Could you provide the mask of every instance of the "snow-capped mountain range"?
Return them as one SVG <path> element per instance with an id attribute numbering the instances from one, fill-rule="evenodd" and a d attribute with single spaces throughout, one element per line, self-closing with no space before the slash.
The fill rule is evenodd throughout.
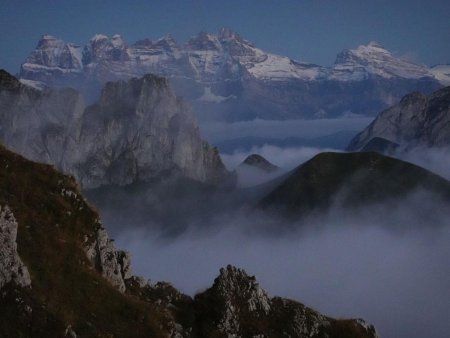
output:
<path id="1" fill-rule="evenodd" d="M 107 81 L 141 76 L 147 72 L 170 78 L 179 94 L 192 101 L 201 113 L 234 120 L 256 117 L 265 118 L 292 118 L 320 116 L 335 116 L 349 110 L 355 113 L 373 114 L 381 108 L 393 104 L 408 91 L 415 90 L 431 91 L 450 82 L 449 68 L 440 66 L 433 68 L 415 64 L 397 57 L 375 42 L 349 50 L 345 50 L 340 53 L 331 67 L 324 67 L 265 52 L 229 29 L 221 29 L 217 36 L 203 32 L 180 45 L 169 35 L 154 41 L 145 38 L 130 45 L 119 35 L 112 36 L 96 35 L 84 46 L 68 43 L 49 35 L 44 35 L 20 68 L 20 77 L 26 84 L 56 86 L 69 85 L 91 92 Z M 372 103 L 369 107 L 360 100 L 351 97 L 362 87 Z M 340 102 L 335 102 L 336 95 L 340 96 Z M 395 82 L 395 89 L 388 88 Z"/>

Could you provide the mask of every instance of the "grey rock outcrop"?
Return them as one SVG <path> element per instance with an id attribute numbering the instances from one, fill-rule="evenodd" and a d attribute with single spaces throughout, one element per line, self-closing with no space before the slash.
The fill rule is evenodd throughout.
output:
<path id="1" fill-rule="evenodd" d="M 121 292 L 125 292 L 126 288 L 125 281 L 133 277 L 130 257 L 128 253 L 124 251 L 116 250 L 112 240 L 108 235 L 104 228 L 97 229 L 97 231 L 95 240 L 85 247 L 85 251 L 88 258 L 96 269 L 101 272 L 104 277 L 116 288 Z"/>
<path id="2" fill-rule="evenodd" d="M 55 165 L 59 169 L 76 177 L 83 188 L 92 188 L 107 184 L 125 185 L 138 181 L 145 181 L 164 174 L 176 174 L 206 183 L 220 184 L 227 174 L 216 149 L 214 149 L 201 139 L 196 121 L 191 111 L 171 90 L 167 80 L 151 75 L 147 75 L 139 79 L 133 78 L 127 81 L 110 82 L 105 85 L 99 102 L 87 107 L 81 94 L 72 89 L 38 91 L 24 85 L 4 71 L 0 71 L 0 141 L 13 150 L 30 159 Z"/>
<path id="3" fill-rule="evenodd" d="M 243 270 L 230 265 L 220 270 L 220 275 L 216 278 L 212 287 L 195 297 L 194 301 L 198 304 L 200 331 L 204 336 L 231 337 L 271 337 L 275 336 L 298 337 L 313 337 L 318 336 L 331 337 L 338 336 L 340 321 L 323 315 L 297 302 L 278 297 L 270 298 L 266 292 L 259 286 L 254 276 L 250 276 Z M 372 325 L 360 320 L 348 320 L 349 325 L 359 337 L 377 337 L 375 329 Z M 349 328 L 345 328 L 346 332 L 350 332 Z"/>
<path id="4" fill-rule="evenodd" d="M 441 147 L 450 145 L 450 87 L 446 87 L 435 92 L 428 96 L 417 92 L 412 93 L 403 97 L 400 103 L 380 113 L 374 121 L 351 141 L 347 149 L 353 151 L 362 150 L 373 138 L 381 138 L 393 143 L 400 145 L 400 147 L 409 149 L 417 147 Z"/>
<path id="5" fill-rule="evenodd" d="M 6 284 L 12 281 L 23 287 L 31 285 L 31 280 L 29 272 L 19 256 L 17 250 L 17 245 L 16 241 L 17 235 L 18 225 L 13 214 L 7 205 L 0 208 L 0 285 L 0 289 Z"/>

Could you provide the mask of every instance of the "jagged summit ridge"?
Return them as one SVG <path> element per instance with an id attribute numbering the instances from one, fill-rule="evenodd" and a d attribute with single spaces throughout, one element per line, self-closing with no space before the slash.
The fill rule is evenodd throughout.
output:
<path id="1" fill-rule="evenodd" d="M 200 329 L 204 336 L 251 337 L 270 337 L 275 336 L 308 337 L 320 336 L 333 337 L 339 329 L 341 322 L 323 315 L 294 301 L 277 297 L 271 298 L 258 284 L 255 277 L 247 274 L 245 270 L 229 265 L 225 268 L 221 268 L 219 276 L 215 280 L 213 286 L 209 289 L 195 297 L 194 301 L 198 303 L 198 308 L 201 313 L 199 319 Z M 352 320 L 351 330 L 346 329 L 347 336 L 362 337 L 377 337 L 375 328 L 363 321 Z M 212 303 L 216 305 L 212 308 L 208 308 Z"/>
<path id="2" fill-rule="evenodd" d="M 33 160 L 53 164 L 63 171 L 74 175 L 84 188 L 91 188 L 110 184 L 125 185 L 138 181 L 146 181 L 164 173 L 169 173 L 208 183 L 217 184 L 221 182 L 226 171 L 217 152 L 201 139 L 196 121 L 189 107 L 174 94 L 166 79 L 152 75 L 147 75 L 140 78 L 132 78 L 126 81 L 109 82 L 105 84 L 100 98 L 96 104 L 86 105 L 81 94 L 72 89 L 38 92 L 13 80 L 10 75 L 2 74 L 0 81 L 1 86 L 0 119 L 3 127 L 0 133 L 0 138 L 4 144 Z"/>
<path id="3" fill-rule="evenodd" d="M 366 45 L 361 45 L 355 49 L 348 49 L 339 53 L 333 66 L 331 72 L 331 77 L 338 79 L 352 81 L 362 80 L 371 75 L 375 75 L 387 79 L 392 78 L 419 79 L 425 77 L 435 77 L 428 67 L 415 64 L 406 60 L 396 57 L 379 43 L 373 41 Z"/>
<path id="4" fill-rule="evenodd" d="M 382 111 L 373 122 L 353 139 L 348 146 L 348 150 L 355 151 L 362 149 L 374 138 L 382 138 L 390 142 L 398 144 L 404 148 L 411 149 L 417 147 L 442 147 L 450 145 L 450 131 L 449 127 L 450 105 L 450 87 L 446 87 L 435 92 L 428 96 L 418 92 L 411 93 L 403 97 L 399 103 L 386 110 Z"/>
<path id="5" fill-rule="evenodd" d="M 249 311 L 261 311 L 268 315 L 271 308 L 270 303 L 270 299 L 265 291 L 258 284 L 254 276 L 249 276 L 245 270 L 237 268 L 229 264 L 226 268 L 221 268 L 219 276 L 214 280 L 213 288 L 216 288 L 218 292 L 225 296 L 230 303 L 233 297 L 239 297 L 246 300 Z M 231 303 L 227 306 L 230 307 Z"/>
<path id="6" fill-rule="evenodd" d="M 399 58 L 377 44 L 373 43 L 340 53 L 335 64 L 330 68 L 264 51 L 232 30 L 224 28 L 216 34 L 201 32 L 184 43 L 178 43 L 169 35 L 156 40 L 144 39 L 129 44 L 123 37 L 117 34 L 111 37 L 97 34 L 83 46 L 68 44 L 56 38 L 43 38 L 21 67 L 20 79 L 41 88 L 40 81 L 47 86 L 70 86 L 82 91 L 92 102 L 96 99 L 100 88 L 105 82 L 128 79 L 150 73 L 170 78 L 177 94 L 191 101 L 200 117 L 207 120 L 222 119 L 229 121 L 251 119 L 256 117 L 266 119 L 311 118 L 321 111 L 323 116 L 339 116 L 345 111 L 352 111 L 361 114 L 373 114 L 391 105 L 408 92 L 415 90 L 430 92 L 441 87 L 448 79 L 446 68 L 437 67 L 432 70 L 425 66 L 417 65 Z M 361 86 L 361 82 L 367 82 L 367 86 Z M 336 97 L 341 98 L 337 104 Z"/>
<path id="7" fill-rule="evenodd" d="M 264 52 L 229 28 L 222 28 L 217 35 L 201 32 L 182 45 L 177 44 L 170 34 L 155 41 L 148 39 L 140 40 L 130 46 L 121 35 L 117 34 L 111 37 L 101 34 L 94 35 L 84 47 L 68 43 L 49 35 L 43 35 L 36 48 L 26 60 L 21 69 L 21 77 L 33 80 L 40 76 L 39 72 L 45 70 L 48 74 L 58 71 L 78 73 L 91 72 L 101 63 L 109 62 L 122 64 L 113 66 L 110 72 L 119 76 L 126 73 L 132 76 L 142 75 L 143 70 L 151 70 L 162 75 L 167 68 L 175 66 L 170 64 L 177 61 L 176 67 L 186 75 L 196 76 L 203 81 L 206 73 L 211 72 L 218 78 L 225 63 L 230 63 L 229 67 L 244 67 L 253 76 L 259 79 L 285 80 L 290 78 L 308 80 L 320 80 L 329 79 L 341 81 L 361 81 L 370 74 L 388 78 L 396 77 L 405 78 L 415 78 L 427 77 L 441 79 L 436 69 L 433 73 L 429 68 L 395 57 L 379 43 L 372 41 L 367 45 L 362 45 L 354 49 L 347 49 L 338 54 L 335 64 L 330 68 L 315 65 Z"/>

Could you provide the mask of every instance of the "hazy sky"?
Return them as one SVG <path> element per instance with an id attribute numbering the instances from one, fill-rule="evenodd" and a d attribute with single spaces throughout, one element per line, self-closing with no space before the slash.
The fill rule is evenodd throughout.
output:
<path id="1" fill-rule="evenodd" d="M 131 43 L 142 38 L 156 39 L 170 32 L 180 43 L 201 31 L 215 32 L 221 27 L 230 27 L 264 50 L 327 66 L 333 62 L 337 53 L 344 48 L 351 48 L 375 40 L 397 54 L 425 64 L 450 63 L 450 1 L 446 0 L 237 0 L 216 1 L 212 0 L 149 0 L 107 1 L 81 0 L 61 1 L 39 0 L 0 0 L 0 66 L 15 74 L 27 55 L 35 46 L 40 36 L 45 33 L 55 35 L 67 41 L 83 44 L 95 33 L 122 34 Z"/>

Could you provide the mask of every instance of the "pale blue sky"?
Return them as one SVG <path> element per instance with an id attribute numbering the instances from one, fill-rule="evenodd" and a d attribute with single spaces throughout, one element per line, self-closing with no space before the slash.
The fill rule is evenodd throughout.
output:
<path id="1" fill-rule="evenodd" d="M 55 35 L 67 41 L 83 44 L 95 33 L 111 34 L 120 33 L 130 43 L 143 38 L 156 39 L 170 32 L 179 42 L 183 42 L 200 31 L 217 32 L 220 27 L 230 27 L 264 50 L 298 59 L 327 66 L 333 62 L 337 53 L 344 48 L 351 48 L 375 40 L 398 55 L 407 57 L 424 64 L 450 63 L 450 0 L 241 0 L 206 1 L 202 0 L 146 0 L 110 0 L 106 1 L 84 0 L 42 0 L 38 1 L 0 0 L 0 67 L 14 73 L 18 71 L 21 63 L 35 46 L 40 36 L 45 33 Z"/>

